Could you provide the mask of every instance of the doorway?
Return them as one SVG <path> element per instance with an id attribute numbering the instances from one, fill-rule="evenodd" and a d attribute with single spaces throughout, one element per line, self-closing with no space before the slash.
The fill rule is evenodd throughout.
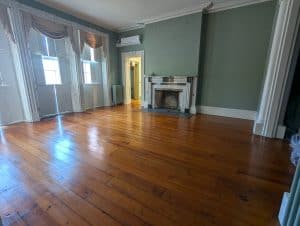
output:
<path id="1" fill-rule="evenodd" d="M 289 98 L 287 104 L 285 116 L 284 120 L 284 124 L 286 127 L 286 131 L 285 138 L 290 139 L 292 135 L 293 135 L 300 132 L 300 91 L 299 86 L 300 88 L 300 60 L 298 56 L 298 58 L 294 76 L 290 93 Z"/>
<path id="2" fill-rule="evenodd" d="M 144 51 L 139 51 L 135 52 L 132 52 L 122 53 L 122 68 L 123 92 L 123 103 L 128 105 L 129 104 L 139 108 L 143 105 L 144 99 L 143 87 L 144 85 Z"/>
<path id="3" fill-rule="evenodd" d="M 300 84 L 300 29 L 298 29 L 298 33 L 294 49 L 293 58 L 292 56 L 290 71 L 288 75 L 286 89 L 284 94 L 282 107 L 279 120 L 279 125 L 283 125 L 283 129 L 285 130 L 284 138 L 290 140 L 291 136 L 297 133 L 300 133 L 300 88 L 299 90 Z"/>

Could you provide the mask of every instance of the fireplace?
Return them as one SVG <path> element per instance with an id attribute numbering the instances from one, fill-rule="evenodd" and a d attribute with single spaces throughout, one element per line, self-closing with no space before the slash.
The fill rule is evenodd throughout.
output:
<path id="1" fill-rule="evenodd" d="M 163 109 L 181 112 L 182 113 L 187 113 L 196 114 L 196 108 L 195 104 L 196 100 L 197 82 L 197 76 L 171 76 L 167 77 L 155 75 L 147 76 L 145 78 L 144 94 L 145 94 L 144 98 L 143 107 L 150 109 Z"/>
<path id="2" fill-rule="evenodd" d="M 172 90 L 156 89 L 155 92 L 155 108 L 162 109 L 179 110 L 180 108 L 179 98 L 181 90 Z"/>

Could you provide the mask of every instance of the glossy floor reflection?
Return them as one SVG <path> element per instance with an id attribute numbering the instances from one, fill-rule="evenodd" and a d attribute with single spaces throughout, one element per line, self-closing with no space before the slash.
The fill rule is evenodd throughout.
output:
<path id="1" fill-rule="evenodd" d="M 251 135 L 252 121 L 202 115 L 198 115 L 189 119 L 151 113 L 142 112 L 134 106 L 130 106 L 100 109 L 84 113 L 61 116 L 32 124 L 23 123 L 3 128 L 0 133 L 0 215 L 4 225 L 163 225 L 220 225 L 224 226 L 263 225 L 277 225 L 277 215 L 280 204 L 282 193 L 288 190 L 292 178 L 293 168 L 289 163 L 289 149 L 287 144 L 277 140 L 265 139 Z"/>

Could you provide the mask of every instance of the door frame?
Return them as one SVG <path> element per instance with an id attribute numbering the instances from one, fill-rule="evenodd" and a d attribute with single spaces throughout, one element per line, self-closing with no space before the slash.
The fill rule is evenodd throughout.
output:
<path id="1" fill-rule="evenodd" d="M 275 138 L 280 130 L 279 123 L 279 117 L 282 110 L 283 101 L 286 89 L 287 89 L 287 82 L 289 75 L 291 64 L 300 23 L 300 2 L 297 0 L 279 0 L 278 3 L 279 4 L 278 13 L 275 23 L 274 32 L 272 39 L 272 43 L 269 58 L 267 64 L 266 77 L 264 82 L 260 104 L 257 117 L 253 129 L 253 134 L 259 135 L 271 138 Z"/>
<path id="2" fill-rule="evenodd" d="M 144 50 L 140 51 L 124 52 L 121 53 L 122 63 L 122 76 L 123 94 L 123 103 L 127 102 L 126 101 L 126 63 L 129 58 L 136 57 L 141 57 L 141 96 L 142 105 L 143 107 L 145 102 L 144 91 L 144 82 L 145 78 L 144 71 Z"/>

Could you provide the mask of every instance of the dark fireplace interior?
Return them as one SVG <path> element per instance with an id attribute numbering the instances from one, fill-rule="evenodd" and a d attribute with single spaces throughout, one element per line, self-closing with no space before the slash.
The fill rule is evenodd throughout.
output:
<path id="1" fill-rule="evenodd" d="M 156 108 L 163 109 L 179 110 L 179 95 L 180 91 L 174 90 L 155 90 L 155 98 Z"/>

